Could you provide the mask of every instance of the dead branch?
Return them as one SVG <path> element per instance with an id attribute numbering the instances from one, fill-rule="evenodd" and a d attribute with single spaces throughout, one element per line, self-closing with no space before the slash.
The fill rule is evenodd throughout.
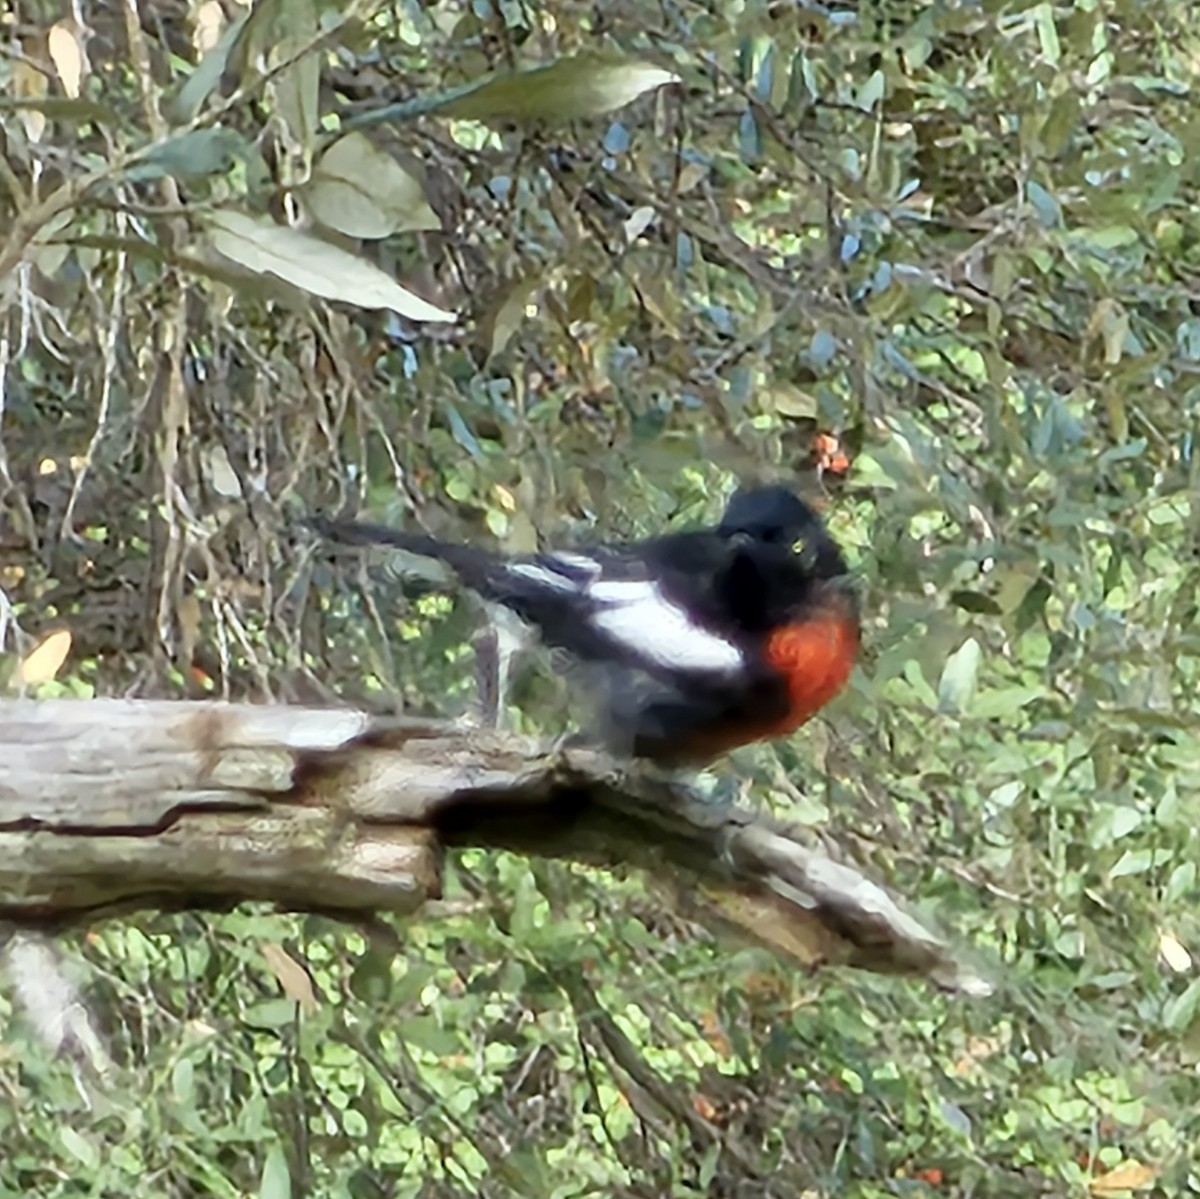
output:
<path id="1" fill-rule="evenodd" d="M 626 766 L 594 751 L 554 749 L 528 739 L 470 728 L 335 709 L 157 701 L 0 700 L 0 917 L 21 925 L 59 925 L 117 907 L 229 905 L 247 899 L 270 900 L 286 908 L 411 913 L 440 892 L 441 862 L 445 847 L 484 846 L 608 867 L 633 865 L 650 873 L 692 917 L 738 930 L 810 967 L 828 963 L 925 976 L 944 987 L 982 993 L 988 985 L 938 936 L 855 870 L 801 844 L 787 829 L 741 809 L 708 803 L 678 782 Z"/>

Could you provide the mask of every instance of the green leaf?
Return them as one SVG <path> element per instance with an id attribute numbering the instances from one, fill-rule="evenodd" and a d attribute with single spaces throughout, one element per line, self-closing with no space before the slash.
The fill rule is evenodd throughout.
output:
<path id="1" fill-rule="evenodd" d="M 864 82 L 858 90 L 855 100 L 857 107 L 867 112 L 872 111 L 884 97 L 886 88 L 886 79 L 882 70 L 876 69 Z"/>
<path id="2" fill-rule="evenodd" d="M 118 126 L 122 123 L 118 114 L 114 109 L 85 97 L 71 97 L 59 95 L 16 97 L 0 96 L 0 113 L 7 111 L 37 111 L 53 118 L 78 122 L 90 121 L 99 124 Z"/>
<path id="3" fill-rule="evenodd" d="M 973 1127 L 971 1119 L 959 1105 L 948 1100 L 943 1100 L 939 1106 L 939 1111 L 949 1128 L 959 1135 L 965 1138 L 971 1138 Z"/>
<path id="4" fill-rule="evenodd" d="M 280 997 L 260 1002 L 249 1007 L 243 1017 L 245 1023 L 250 1027 L 273 1028 L 285 1027 L 295 1023 L 298 1005 L 294 999 Z"/>
<path id="5" fill-rule="evenodd" d="M 1026 185 L 1026 192 L 1027 198 L 1042 224 L 1048 228 L 1054 228 L 1062 225 L 1062 210 L 1054 196 L 1044 187 L 1035 180 L 1029 180 Z"/>
<path id="6" fill-rule="evenodd" d="M 280 1145 L 277 1143 L 272 1145 L 264 1162 L 259 1189 L 259 1199 L 291 1199 L 292 1190 L 290 1173 L 286 1156 Z"/>
<path id="7" fill-rule="evenodd" d="M 449 403 L 445 405 L 444 411 L 453 439 L 474 458 L 479 458 L 483 456 L 483 450 L 470 427 L 464 419 L 456 405 Z"/>
<path id="8" fill-rule="evenodd" d="M 172 1072 L 172 1091 L 177 1102 L 184 1106 L 189 1107 L 193 1106 L 195 1097 L 195 1072 L 193 1062 L 188 1058 L 182 1058 L 176 1062 Z"/>
<path id="9" fill-rule="evenodd" d="M 1167 903 L 1177 902 L 1189 893 L 1195 887 L 1197 872 L 1197 867 L 1195 861 L 1188 861 L 1179 864 L 1174 868 L 1168 881 L 1164 898 Z"/>
<path id="10" fill-rule="evenodd" d="M 956 590 L 950 594 L 949 598 L 951 602 L 965 611 L 979 614 L 1002 615 L 1002 610 L 999 604 L 991 597 L 980 592 L 965 590 Z"/>
<path id="11" fill-rule="evenodd" d="M 380 239 L 402 230 L 432 230 L 442 227 L 439 218 L 429 206 L 420 183 L 389 154 L 378 148 L 361 132 L 351 132 L 334 143 L 321 157 L 315 167 L 311 181 L 303 190 L 303 196 L 316 219 L 328 228 L 355 238 Z"/>
<path id="12" fill-rule="evenodd" d="M 87 1169 L 94 1172 L 100 1165 L 100 1153 L 96 1144 L 67 1123 L 60 1126 L 58 1130 L 58 1136 L 64 1149 Z"/>
<path id="13" fill-rule="evenodd" d="M 173 124 L 186 124 L 194 118 L 207 98 L 219 84 L 226 69 L 231 53 L 249 18 L 252 9 L 248 6 L 245 11 L 229 24 L 223 31 L 216 45 L 208 51 L 188 77 L 174 98 L 164 103 L 164 114 Z"/>
<path id="14" fill-rule="evenodd" d="M 1108 876 L 1113 879 L 1121 877 L 1144 872 L 1152 866 L 1155 856 L 1154 851 L 1147 848 L 1126 850 L 1112 867 Z"/>
<path id="15" fill-rule="evenodd" d="M 1200 1005 L 1200 977 L 1193 980 L 1183 992 L 1168 999 L 1163 1008 L 1163 1024 L 1168 1030 L 1177 1034 L 1185 1032 L 1195 1019 Z"/>
<path id="16" fill-rule="evenodd" d="M 185 179 L 226 173 L 237 160 L 247 158 L 249 148 L 243 136 L 235 130 L 217 125 L 176 135 L 151 147 L 123 172 L 124 178 L 137 182 L 168 176 Z"/>
<path id="17" fill-rule="evenodd" d="M 545 121 L 562 122 L 598 116 L 622 107 L 648 91 L 679 80 L 677 75 L 651 63 L 634 60 L 621 60 L 595 54 L 583 54 L 512 74 L 492 77 L 465 95 L 448 101 L 437 111 L 453 118 L 486 121 Z"/>
<path id="18" fill-rule="evenodd" d="M 301 53 L 313 44 L 319 29 L 319 12 L 316 0 L 280 0 L 274 32 L 267 50 L 266 63 L 268 72 L 285 62 L 291 63 L 272 78 L 270 86 L 280 118 L 294 148 L 307 152 L 312 149 L 319 127 L 318 103 L 321 65 L 316 50 Z"/>
<path id="19" fill-rule="evenodd" d="M 542 283 L 538 276 L 532 275 L 518 280 L 501 293 L 491 310 L 484 313 L 481 323 L 485 329 L 491 328 L 488 353 L 489 361 L 503 351 L 526 318 L 526 308 Z"/>
<path id="20" fill-rule="evenodd" d="M 1089 987 L 1105 990 L 1119 990 L 1127 987 L 1137 979 L 1137 975 L 1131 971 L 1112 971 L 1086 978 L 1082 981 Z"/>
<path id="21" fill-rule="evenodd" d="M 973 714 L 980 719 L 1008 719 L 1045 694 L 1045 689 L 1041 687 L 1012 687 L 984 691 L 978 694 L 971 705 Z"/>
<path id="22" fill-rule="evenodd" d="M 912 689 L 918 699 L 932 709 L 937 706 L 937 695 L 927 681 L 921 664 L 915 659 L 909 658 L 903 664 L 901 674 Z"/>
<path id="23" fill-rule="evenodd" d="M 1173 497 L 1152 504 L 1146 512 L 1146 518 L 1151 525 L 1158 526 L 1177 525 L 1188 519 L 1191 511 L 1191 505 L 1187 500 Z"/>
<path id="24" fill-rule="evenodd" d="M 468 1042 L 459 1034 L 442 1026 L 434 1016 L 415 1016 L 404 1019 L 398 1030 L 403 1039 L 411 1048 L 429 1053 L 434 1057 L 443 1058 L 462 1052 Z"/>
<path id="25" fill-rule="evenodd" d="M 1041 128 L 1039 135 L 1043 153 L 1049 157 L 1054 157 L 1063 152 L 1070 138 L 1074 136 L 1079 126 L 1081 107 L 1081 102 L 1078 91 L 1073 88 L 1068 88 L 1051 103 L 1047 117 Z"/>
<path id="26" fill-rule="evenodd" d="M 1112 844 L 1135 831 L 1143 822 L 1143 815 L 1132 807 L 1106 804 L 1098 808 L 1094 818 L 1094 825 L 1090 842 L 1093 848 L 1102 848 Z"/>
<path id="27" fill-rule="evenodd" d="M 536 879 L 531 871 L 526 871 L 518 876 L 512 891 L 512 902 L 510 924 L 513 936 L 528 938 L 537 926 L 537 914 L 542 898 L 536 884 Z"/>
<path id="28" fill-rule="evenodd" d="M 1062 50 L 1055 20 L 1055 7 L 1048 3 L 1043 3 L 1038 5 L 1030 12 L 1037 34 L 1041 56 L 1051 65 L 1058 65 L 1062 56 Z"/>

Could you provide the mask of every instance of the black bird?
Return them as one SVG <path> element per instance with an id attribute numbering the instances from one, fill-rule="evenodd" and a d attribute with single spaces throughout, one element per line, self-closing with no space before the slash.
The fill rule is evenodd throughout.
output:
<path id="1" fill-rule="evenodd" d="M 540 632 L 542 640 L 582 661 L 604 666 L 608 681 L 606 741 L 637 756 L 672 763 L 700 763 L 740 745 L 793 732 L 839 693 L 853 669 L 860 642 L 859 611 L 844 557 L 815 511 L 787 487 L 775 485 L 737 491 L 716 527 L 668 534 L 638 542 L 511 556 L 375 524 L 319 519 L 310 522 L 326 538 L 350 545 L 382 544 L 445 563 L 463 584 L 488 601 L 504 606 Z"/>

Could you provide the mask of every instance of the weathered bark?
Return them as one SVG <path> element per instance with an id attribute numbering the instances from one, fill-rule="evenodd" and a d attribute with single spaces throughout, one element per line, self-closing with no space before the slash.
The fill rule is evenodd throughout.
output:
<path id="1" fill-rule="evenodd" d="M 157 701 L 0 701 L 0 916 L 20 925 L 54 925 L 116 906 L 202 906 L 265 898 L 288 908 L 410 913 L 438 892 L 444 847 L 486 846 L 607 866 L 632 865 L 649 871 L 695 917 L 729 926 L 810 966 L 834 961 L 880 971 L 925 975 L 944 986 L 978 992 L 987 987 L 950 947 L 856 871 L 800 844 L 783 828 L 743 810 L 707 803 L 677 782 L 616 763 L 595 751 L 551 749 L 528 739 L 462 727 L 339 710 Z"/>

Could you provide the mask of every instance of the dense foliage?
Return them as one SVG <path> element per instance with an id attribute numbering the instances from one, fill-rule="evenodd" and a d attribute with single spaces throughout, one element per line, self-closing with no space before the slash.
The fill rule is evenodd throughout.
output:
<path id="1" fill-rule="evenodd" d="M 386 935 L 259 912 L 110 921 L 71 945 L 116 1066 L 103 1086 L 51 1058 L 3 1004 L 0 1194 L 47 1196 L 822 1195 L 1200 1192 L 1198 806 L 1196 421 L 1200 411 L 1199 32 L 1183 0 L 794 3 L 521 3 L 130 0 L 122 5 L 15 0 L 0 16 L 0 650 L 7 683 L 40 693 L 343 698 L 456 714 L 473 702 L 472 607 L 334 567 L 296 529 L 301 512 L 350 508 L 512 548 L 683 525 L 714 514 L 735 477 L 804 475 L 865 578 L 867 655 L 845 698 L 787 744 L 737 754 L 710 785 L 807 824 L 958 933 L 998 983 L 988 1001 L 933 996 L 922 985 L 833 972 L 808 978 L 669 917 L 641 881 L 480 853 L 456 861 L 444 906 Z M 543 672 L 515 693 L 512 722 L 559 732 L 559 686 Z"/>

